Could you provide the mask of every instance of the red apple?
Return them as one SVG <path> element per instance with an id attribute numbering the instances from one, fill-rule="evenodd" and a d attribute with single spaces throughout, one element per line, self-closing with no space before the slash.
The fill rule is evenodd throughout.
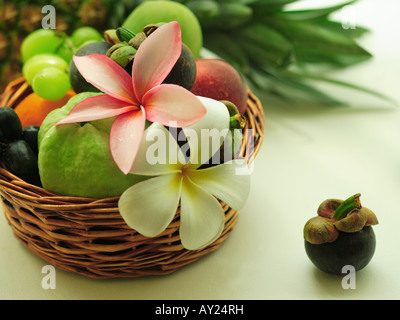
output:
<path id="1" fill-rule="evenodd" d="M 197 73 L 195 82 L 191 90 L 191 92 L 198 96 L 208 97 L 217 100 L 226 100 L 235 104 L 241 114 L 245 113 L 247 106 L 248 93 L 247 92 L 247 86 L 239 72 L 235 68 L 225 61 L 217 59 L 196 59 Z"/>

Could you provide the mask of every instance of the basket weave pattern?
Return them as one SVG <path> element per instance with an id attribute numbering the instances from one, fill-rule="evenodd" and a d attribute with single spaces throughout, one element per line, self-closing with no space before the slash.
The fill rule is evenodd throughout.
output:
<path id="1" fill-rule="evenodd" d="M 28 184 L 4 168 L 0 168 L 0 191 L 2 210 L 16 238 L 35 254 L 54 266 L 60 269 L 99 279 L 147 276 L 169 274 L 211 252 L 217 249 L 230 234 L 236 225 L 238 213 L 220 200 L 221 205 L 225 212 L 226 220 L 224 229 L 219 239 L 202 250 L 192 251 L 184 249 L 180 242 L 179 231 L 180 222 L 178 209 L 173 221 L 162 234 L 154 238 L 146 238 L 125 224 L 118 210 L 118 198 L 100 199 L 93 199 L 59 196 L 39 187 Z M 258 152 L 263 140 L 264 116 L 262 105 L 249 89 L 247 120 L 241 153 L 251 163 Z M 22 77 L 10 83 L 0 99 L 1 106 L 14 107 L 32 91 Z M 246 141 L 253 141 L 249 138 L 254 138 L 254 145 L 250 146 L 250 150 L 246 150 L 249 146 Z M 249 137 L 247 132 L 252 132 L 253 136 Z"/>

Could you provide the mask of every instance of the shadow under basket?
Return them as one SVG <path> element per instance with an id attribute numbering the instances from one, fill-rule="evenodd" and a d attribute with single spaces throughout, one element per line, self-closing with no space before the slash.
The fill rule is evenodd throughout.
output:
<path id="1" fill-rule="evenodd" d="M 94 199 L 61 196 L 27 183 L 1 167 L 0 172 L 0 191 L 2 210 L 16 238 L 35 254 L 59 269 L 98 279 L 133 277 L 169 274 L 215 250 L 225 241 L 236 225 L 238 213 L 220 200 L 220 203 L 225 212 L 226 218 L 225 226 L 220 238 L 204 249 L 195 251 L 186 250 L 181 244 L 179 233 L 180 222 L 179 207 L 173 221 L 162 234 L 153 238 L 146 238 L 126 225 L 118 210 L 118 198 Z M 261 103 L 249 89 L 248 107 L 245 115 L 247 119 L 240 156 L 244 156 L 249 164 L 253 162 L 262 144 L 264 127 L 264 113 Z M 22 78 L 10 83 L 0 98 L 0 105 L 15 108 L 18 103 L 33 91 Z"/>

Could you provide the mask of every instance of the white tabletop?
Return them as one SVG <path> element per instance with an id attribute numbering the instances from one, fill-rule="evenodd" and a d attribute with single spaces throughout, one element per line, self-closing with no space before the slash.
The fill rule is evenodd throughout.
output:
<path id="1" fill-rule="evenodd" d="M 0 216 L 0 299 L 380 299 L 400 299 L 400 232 L 400 210 L 396 205 L 400 189 L 400 108 L 368 95 L 333 86 L 326 86 L 327 91 L 350 102 L 352 107 L 312 107 L 286 108 L 276 105 L 264 105 L 266 116 L 265 140 L 255 163 L 251 194 L 245 207 L 240 213 L 237 227 L 225 243 L 216 251 L 168 276 L 129 279 L 95 280 L 56 269 L 56 289 L 42 289 L 42 267 L 48 264 L 33 254 L 15 239 L 3 215 Z M 377 243 L 375 255 L 368 266 L 356 274 L 356 289 L 345 290 L 342 286 L 342 276 L 328 275 L 316 269 L 306 256 L 302 234 L 303 226 L 308 219 L 315 215 L 318 205 L 327 198 L 346 198 L 360 192 L 362 204 L 377 213 L 380 224 L 374 227 Z M 359 42 L 375 55 L 373 60 L 331 76 L 380 91 L 400 101 L 399 84 L 400 64 L 400 20 L 397 15 L 400 7 L 397 0 L 362 0 L 352 8 L 356 14 L 357 24 L 369 27 L 373 31 Z M 303 5 L 318 5 L 319 1 L 304 1 Z M 326 1 L 326 3 L 338 3 L 341 1 Z"/>

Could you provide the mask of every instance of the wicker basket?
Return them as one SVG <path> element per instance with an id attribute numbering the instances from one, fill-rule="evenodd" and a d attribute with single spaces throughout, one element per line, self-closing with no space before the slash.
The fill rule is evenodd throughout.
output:
<path id="1" fill-rule="evenodd" d="M 19 240 L 35 254 L 54 266 L 60 269 L 99 279 L 169 274 L 184 266 L 217 249 L 229 235 L 236 225 L 238 213 L 220 201 L 226 215 L 225 229 L 219 239 L 202 250 L 192 251 L 184 249 L 180 242 L 179 233 L 179 207 L 173 221 L 162 234 L 154 238 L 146 238 L 127 226 L 118 211 L 118 198 L 103 199 L 99 200 L 60 196 L 47 191 L 42 188 L 28 184 L 12 174 L 4 168 L 0 168 L 0 190 L 2 210 L 15 236 Z M 263 140 L 264 116 L 262 105 L 250 90 L 249 92 L 246 129 L 253 129 L 254 145 L 249 152 L 245 150 L 248 130 L 245 131 L 241 152 L 250 164 L 258 152 Z M 23 78 L 10 83 L 0 99 L 1 106 L 14 107 L 32 91 Z"/>

